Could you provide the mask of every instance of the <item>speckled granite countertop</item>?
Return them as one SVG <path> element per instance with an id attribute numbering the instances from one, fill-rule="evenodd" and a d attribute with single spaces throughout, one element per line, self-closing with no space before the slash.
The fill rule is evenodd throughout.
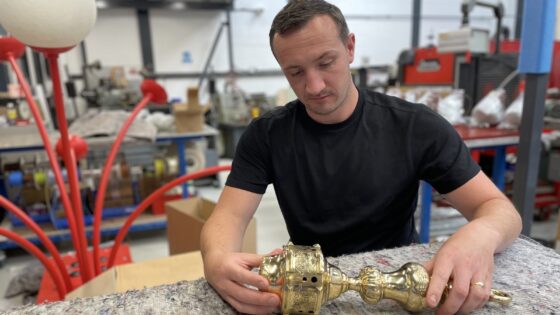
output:
<path id="1" fill-rule="evenodd" d="M 39 305 L 25 306 L 10 311 L 5 314 L 62 314 L 66 315 L 81 314 L 237 314 L 216 293 L 204 279 L 183 282 L 141 290 L 130 291 L 125 293 Z M 535 242 L 524 238 L 516 240 L 512 246 L 501 254 L 496 255 L 496 264 L 493 288 L 507 290 L 513 297 L 513 303 L 508 306 L 489 305 L 473 314 L 560 314 L 560 255 L 550 249 L 546 248 Z M 336 265 L 350 276 L 356 276 L 361 268 L 372 265 L 384 271 L 392 271 L 409 261 L 426 261 L 434 254 L 441 244 L 417 245 L 394 249 L 351 255 L 327 259 L 331 263 Z M 366 305 L 356 292 L 348 292 L 322 308 L 321 314 L 362 314 L 366 313 L 385 314 L 408 314 L 392 301 L 383 301 L 376 305 Z"/>

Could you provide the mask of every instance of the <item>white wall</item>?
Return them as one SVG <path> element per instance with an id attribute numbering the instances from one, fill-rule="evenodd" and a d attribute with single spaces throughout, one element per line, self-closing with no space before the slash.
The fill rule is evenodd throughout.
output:
<path id="1" fill-rule="evenodd" d="M 224 13 L 220 11 L 190 11 L 150 10 L 150 25 L 152 36 L 153 54 L 156 73 L 201 72 L 211 48 L 215 35 L 218 31 L 223 20 Z M 167 92 L 170 99 L 186 100 L 186 87 L 191 86 L 198 86 L 198 80 L 192 79 L 169 79 L 160 81 Z M 226 34 L 223 32 L 220 44 L 217 48 L 214 60 L 218 62 L 222 61 L 226 52 L 225 46 L 222 44 Z M 183 54 L 190 54 L 190 61 L 183 60 Z"/>
<path id="2" fill-rule="evenodd" d="M 272 21 L 277 12 L 285 5 L 286 1 L 252 0 L 236 0 L 235 7 L 240 10 L 243 9 L 251 9 L 262 10 L 261 14 L 247 11 L 235 11 L 231 13 L 233 46 L 236 69 L 243 70 L 280 70 L 269 48 L 269 37 L 268 35 Z"/>
<path id="3" fill-rule="evenodd" d="M 122 65 L 127 66 L 138 66 L 142 64 L 141 49 L 139 36 L 138 23 L 135 11 L 130 9 L 114 9 L 110 10 L 98 10 L 98 18 L 95 27 L 86 39 L 86 48 L 88 60 L 91 62 L 99 59 L 103 65 L 110 66 Z"/>
<path id="4" fill-rule="evenodd" d="M 221 23 L 226 20 L 225 13 L 220 11 L 179 11 L 150 9 L 150 18 L 155 68 L 157 73 L 201 72 Z M 345 14 L 351 32 L 356 34 L 356 58 L 353 66 L 393 64 L 402 50 L 410 47 L 412 22 L 412 0 L 383 1 L 379 0 L 332 0 Z M 237 71 L 280 70 L 269 48 L 268 35 L 270 25 L 275 15 L 287 1 L 271 0 L 235 0 L 235 9 L 231 14 L 234 64 Z M 137 20 L 135 10 L 129 9 L 100 10 L 95 28 L 85 41 L 89 61 L 99 60 L 106 66 L 122 65 L 140 67 L 142 62 Z M 461 22 L 460 0 L 423 0 L 422 5 L 422 18 L 420 28 L 420 46 L 428 45 L 428 35 L 433 34 L 436 39 L 439 32 L 457 29 Z M 256 78 L 239 78 L 238 85 L 249 93 L 264 92 L 272 96 L 278 89 L 289 86 L 283 76 Z M 475 8 L 471 15 L 471 26 L 487 29 L 493 34 L 496 23 L 491 9 Z M 227 30 L 224 30 L 211 65 L 212 70 L 223 72 L 229 70 L 227 46 Z M 168 79 L 162 81 L 170 97 L 184 100 L 186 87 L 197 85 L 199 80 Z M 503 25 L 509 26 L 513 35 L 515 27 L 516 0 L 503 0 L 506 15 Z M 75 48 L 66 58 L 71 73 L 79 73 L 81 65 L 78 52 Z M 186 63 L 183 59 L 185 53 L 190 54 L 191 61 Z M 217 88 L 223 87 L 223 80 L 219 80 Z"/>
<path id="5" fill-rule="evenodd" d="M 86 53 L 89 64 L 99 60 L 103 66 L 121 66 L 132 67 L 140 69 L 142 65 L 141 48 L 137 20 L 135 10 L 129 9 L 114 9 L 110 10 L 98 10 L 98 16 L 95 26 L 85 40 Z M 61 62 L 67 65 L 71 74 L 81 74 L 82 68 L 82 59 L 79 45 L 67 53 L 61 55 Z"/>
<path id="6" fill-rule="evenodd" d="M 176 72 L 196 72 L 201 70 L 212 46 L 214 36 L 223 20 L 224 13 L 220 11 L 182 11 L 160 10 L 150 10 L 150 26 L 151 28 L 155 68 L 157 73 Z M 219 46 L 217 51 L 216 60 L 221 61 L 226 48 Z M 186 52 L 190 53 L 192 62 L 188 63 L 182 61 L 182 55 Z"/>

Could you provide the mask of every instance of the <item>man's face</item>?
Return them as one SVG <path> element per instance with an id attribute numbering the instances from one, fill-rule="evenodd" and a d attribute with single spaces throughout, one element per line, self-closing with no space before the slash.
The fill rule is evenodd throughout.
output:
<path id="1" fill-rule="evenodd" d="M 282 35 L 276 34 L 273 39 L 273 47 L 275 55 L 285 75 L 300 101 L 304 104 L 309 115 L 315 120 L 322 123 L 335 123 L 346 119 L 353 110 L 355 104 L 351 104 L 354 100 L 349 98 L 350 91 L 354 86 L 350 77 L 349 64 L 353 62 L 355 41 L 353 33 L 349 35 L 345 43 L 341 41 L 335 22 L 328 15 L 321 15 L 315 17 L 299 30 Z"/>

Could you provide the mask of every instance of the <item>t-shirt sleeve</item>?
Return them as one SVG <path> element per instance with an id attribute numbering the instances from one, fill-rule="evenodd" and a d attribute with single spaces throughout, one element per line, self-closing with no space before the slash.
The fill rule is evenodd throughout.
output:
<path id="1" fill-rule="evenodd" d="M 441 116 L 426 107 L 419 110 L 413 123 L 411 144 L 413 161 L 419 172 L 420 179 L 425 180 L 439 192 L 443 194 L 448 193 L 458 188 L 474 177 L 480 170 L 479 166 L 471 157 L 470 152 L 454 128 Z"/>
<path id="2" fill-rule="evenodd" d="M 267 143 L 266 130 L 262 121 L 257 120 L 250 123 L 246 130 L 241 137 L 237 145 L 236 150 L 232 164 L 232 169 L 226 182 L 227 186 L 238 188 L 259 194 L 264 194 L 268 185 L 271 181 L 271 169 L 269 144 Z"/>

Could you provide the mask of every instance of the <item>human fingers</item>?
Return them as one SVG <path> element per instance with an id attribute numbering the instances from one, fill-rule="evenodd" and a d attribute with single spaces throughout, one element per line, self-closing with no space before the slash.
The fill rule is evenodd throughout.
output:
<path id="1" fill-rule="evenodd" d="M 261 290 L 265 290 L 269 288 L 269 283 L 267 279 L 260 275 L 245 268 L 236 268 L 232 268 L 226 273 L 228 278 L 240 284 L 250 285 L 255 287 Z"/>
<path id="2" fill-rule="evenodd" d="M 458 311 L 465 302 L 469 294 L 471 277 L 469 272 L 461 270 L 453 273 L 453 282 L 446 299 L 444 303 L 440 305 L 436 313 L 437 315 L 448 314 L 454 314 L 458 312 Z"/>
<path id="3" fill-rule="evenodd" d="M 253 254 L 240 253 L 236 253 L 219 258 L 219 261 L 215 260 L 216 264 L 211 268 L 211 264 L 205 264 L 205 272 L 207 280 L 215 287 L 221 289 L 227 281 L 231 280 L 244 285 L 250 285 L 263 290 L 267 289 L 269 284 L 267 280 L 263 277 L 254 272 L 250 271 L 255 265 L 259 265 L 262 261 L 262 256 Z"/>
<path id="4" fill-rule="evenodd" d="M 281 299 L 277 295 L 272 293 L 259 291 L 245 286 L 241 284 L 232 281 L 228 281 L 224 283 L 223 292 L 223 296 L 231 299 L 234 307 L 240 311 L 238 307 L 245 309 L 260 309 L 259 313 L 266 312 L 271 312 L 278 308 Z"/>
<path id="5" fill-rule="evenodd" d="M 477 306 L 477 309 L 484 307 L 484 306 L 488 301 L 490 299 L 491 289 L 492 291 L 493 277 L 493 273 L 488 273 L 486 280 L 484 283 L 485 284 L 484 289 L 486 298 Z"/>
<path id="6" fill-rule="evenodd" d="M 263 256 L 255 254 L 245 253 L 239 253 L 235 255 L 235 256 L 240 264 L 244 266 L 247 269 L 251 269 L 255 267 L 257 267 L 261 265 L 263 260 Z"/>
<path id="7" fill-rule="evenodd" d="M 423 265 L 424 267 L 428 272 L 430 275 L 432 272 L 434 263 L 434 259 L 431 259 L 431 260 L 424 262 Z"/>
<path id="8" fill-rule="evenodd" d="M 487 270 L 479 271 L 474 273 L 470 281 L 468 296 L 463 304 L 459 309 L 459 313 L 468 313 L 483 306 L 489 298 L 491 284 L 488 283 L 488 279 Z"/>
<path id="9" fill-rule="evenodd" d="M 437 307 L 439 303 L 443 293 L 444 289 L 449 281 L 450 276 L 452 271 L 452 266 L 448 262 L 439 260 L 441 261 L 434 260 L 433 264 L 431 276 L 429 285 L 428 289 L 426 293 L 426 303 L 428 307 L 433 308 Z"/>
<path id="10" fill-rule="evenodd" d="M 493 260 L 492 263 L 488 266 L 486 274 L 486 279 L 484 282 L 483 291 L 485 291 L 485 298 L 475 309 L 483 308 L 490 298 L 490 296 L 492 288 L 493 277 L 494 267 Z M 474 281 L 471 283 L 476 283 L 480 281 Z M 481 287 L 479 283 L 478 285 L 480 287 Z"/>
<path id="11" fill-rule="evenodd" d="M 243 313 L 252 314 L 269 314 L 275 312 L 279 310 L 279 302 L 275 306 L 265 305 L 257 305 L 241 301 L 230 295 L 225 295 L 224 298 L 227 302 L 239 312 Z M 249 290 L 251 289 L 246 289 Z"/>
<path id="12" fill-rule="evenodd" d="M 279 248 L 277 248 L 275 249 L 269 253 L 264 256 L 273 256 L 281 254 L 283 251 L 283 249 Z"/>

